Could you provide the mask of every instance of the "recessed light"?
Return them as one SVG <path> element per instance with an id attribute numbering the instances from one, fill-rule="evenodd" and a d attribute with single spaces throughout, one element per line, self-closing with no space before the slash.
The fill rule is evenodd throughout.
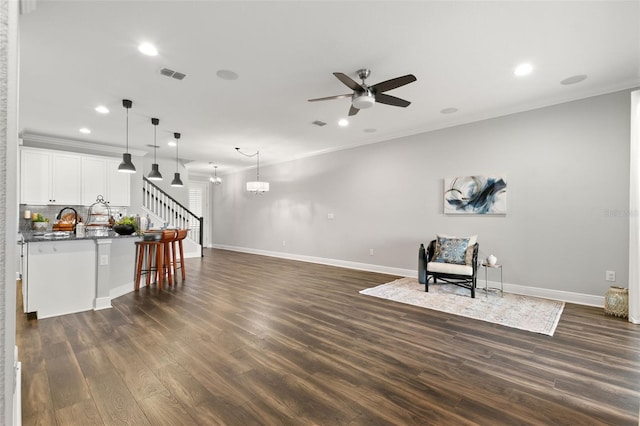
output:
<path id="1" fill-rule="evenodd" d="M 583 81 L 587 79 L 587 75 L 575 75 L 565 79 L 560 82 L 563 85 L 570 85 L 578 83 Z"/>
<path id="2" fill-rule="evenodd" d="M 172 147 L 177 145 L 176 141 L 172 139 L 168 141 L 168 146 L 172 146 Z"/>
<path id="3" fill-rule="evenodd" d="M 149 56 L 157 56 L 158 52 L 155 46 L 150 43 L 147 42 L 143 42 L 138 46 L 138 50 L 142 53 Z"/>
<path id="4" fill-rule="evenodd" d="M 108 108 L 104 106 L 100 105 L 95 108 L 95 111 L 102 114 L 106 114 L 110 112 Z"/>
<path id="5" fill-rule="evenodd" d="M 532 65 L 528 63 L 523 63 L 519 65 L 514 69 L 514 74 L 517 76 L 525 76 L 531 73 L 533 69 Z"/>
<path id="6" fill-rule="evenodd" d="M 440 111 L 443 114 L 452 114 L 458 112 L 458 109 L 454 107 L 448 107 L 450 108 L 445 108 Z"/>
<path id="7" fill-rule="evenodd" d="M 218 77 L 224 80 L 235 80 L 239 78 L 238 74 L 230 70 L 226 70 L 222 69 L 216 72 L 217 77 Z"/>
<path id="8" fill-rule="evenodd" d="M 345 127 L 348 126 L 349 122 L 347 119 L 342 119 L 338 121 L 338 125 L 341 127 Z"/>
<path id="9" fill-rule="evenodd" d="M 372 128 L 369 128 L 362 130 L 366 133 L 373 133 L 377 131 L 376 129 Z"/>
<path id="10" fill-rule="evenodd" d="M 87 128 L 80 128 L 79 131 L 84 134 L 90 134 L 91 132 L 91 130 Z"/>

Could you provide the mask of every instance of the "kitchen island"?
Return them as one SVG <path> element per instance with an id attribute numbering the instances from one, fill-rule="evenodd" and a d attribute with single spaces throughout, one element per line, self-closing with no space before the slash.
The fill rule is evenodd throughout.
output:
<path id="1" fill-rule="evenodd" d="M 135 241 L 139 240 L 139 236 L 120 236 L 111 231 L 105 236 L 96 236 L 78 237 L 56 233 L 43 234 L 27 232 L 21 235 L 19 241 L 21 245 L 23 308 L 25 313 L 36 313 L 38 318 L 45 318 L 90 310 L 110 308 L 112 299 L 134 290 Z"/>

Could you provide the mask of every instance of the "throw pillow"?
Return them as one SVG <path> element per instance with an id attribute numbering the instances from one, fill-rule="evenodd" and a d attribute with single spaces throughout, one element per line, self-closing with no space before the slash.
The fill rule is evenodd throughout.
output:
<path id="1" fill-rule="evenodd" d="M 436 240 L 435 248 L 433 258 L 433 262 L 438 256 L 440 248 L 439 239 L 442 238 L 454 239 L 467 238 L 469 239 L 469 241 L 465 257 L 465 264 L 471 266 L 473 262 L 473 255 L 474 247 L 477 242 L 477 235 L 473 235 L 468 237 L 461 237 L 439 234 L 438 233 Z"/>
<path id="2" fill-rule="evenodd" d="M 442 263 L 465 264 L 466 262 L 466 252 L 469 245 L 469 238 L 448 238 L 438 236 L 437 242 L 439 249 L 436 254 L 434 261 Z"/>

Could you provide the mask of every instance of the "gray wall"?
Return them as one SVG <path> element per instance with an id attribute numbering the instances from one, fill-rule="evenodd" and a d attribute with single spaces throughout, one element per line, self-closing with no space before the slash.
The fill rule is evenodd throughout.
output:
<path id="1" fill-rule="evenodd" d="M 224 176 L 224 183 L 213 190 L 213 243 L 218 245 L 331 259 L 415 270 L 419 243 L 431 241 L 438 232 L 459 235 L 477 234 L 482 258 L 494 253 L 505 266 L 504 281 L 512 284 L 601 296 L 611 284 L 604 280 L 606 270 L 617 271 L 617 285 L 626 286 L 628 277 L 628 243 L 630 90 L 610 94 L 338 152 L 293 161 L 262 168 L 261 177 L 271 183 L 271 192 L 260 197 L 244 192 L 244 183 L 255 176 L 254 170 Z M 477 174 L 504 174 L 508 183 L 508 214 L 504 216 L 452 216 L 443 214 L 443 177 Z M 328 220 L 327 213 L 334 213 L 336 219 Z"/>

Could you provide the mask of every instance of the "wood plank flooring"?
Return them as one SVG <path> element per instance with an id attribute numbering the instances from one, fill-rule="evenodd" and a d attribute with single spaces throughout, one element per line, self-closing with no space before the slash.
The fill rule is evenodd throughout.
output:
<path id="1" fill-rule="evenodd" d="M 204 259 L 186 259 L 187 281 L 161 292 L 148 287 L 113 300 L 113 308 L 33 321 L 18 311 L 17 340 L 22 363 L 23 425 L 428 425 L 638 425 L 640 389 L 640 328 L 621 319 L 604 315 L 601 309 L 568 304 L 553 338 L 361 295 L 357 291 L 393 280 L 392 276 L 207 248 Z"/>

